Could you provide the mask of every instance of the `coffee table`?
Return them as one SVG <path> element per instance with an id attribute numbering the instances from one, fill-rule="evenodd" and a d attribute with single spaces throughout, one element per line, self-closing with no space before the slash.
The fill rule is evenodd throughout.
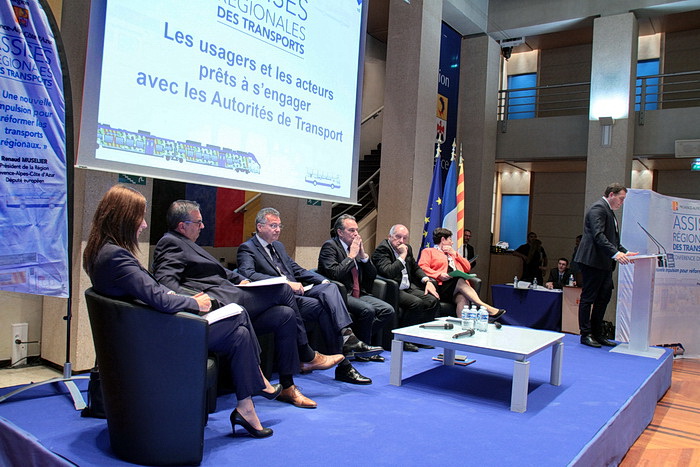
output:
<path id="1" fill-rule="evenodd" d="M 454 365 L 455 351 L 461 351 L 471 354 L 479 354 L 514 360 L 511 401 L 510 411 L 525 412 L 527 407 L 530 362 L 529 358 L 549 348 L 552 349 L 550 376 L 550 384 L 557 386 L 561 384 L 563 352 L 563 333 L 504 325 L 499 330 L 491 323 L 487 332 L 477 332 L 472 336 L 453 338 L 454 333 L 462 332 L 459 324 L 455 324 L 453 329 L 420 328 L 420 324 L 393 330 L 394 336 L 392 343 L 390 384 L 400 386 L 402 382 L 403 348 L 404 341 L 435 346 L 444 348 L 443 365 Z M 425 324 L 437 324 L 446 323 L 445 319 L 439 319 L 434 322 Z"/>

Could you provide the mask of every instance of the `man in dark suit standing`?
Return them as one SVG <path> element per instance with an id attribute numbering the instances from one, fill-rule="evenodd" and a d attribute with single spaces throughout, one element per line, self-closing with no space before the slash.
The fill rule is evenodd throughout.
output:
<path id="1" fill-rule="evenodd" d="M 248 310 L 254 329 L 261 334 L 272 332 L 275 336 L 275 347 L 282 391 L 278 399 L 303 408 L 315 408 L 317 403 L 302 394 L 294 384 L 293 374 L 298 372 L 301 360 L 301 371 L 330 368 L 343 359 L 341 355 L 327 356 L 314 351 L 309 347 L 304 325 L 291 290 L 283 284 L 252 288 L 241 288 L 234 285 L 250 282 L 246 277 L 225 268 L 211 255 L 195 243 L 204 225 L 198 202 L 179 200 L 172 203 L 167 212 L 167 223 L 170 230 L 157 243 L 154 254 L 154 275 L 161 284 L 176 292 L 185 293 L 190 291 L 205 292 L 223 304 L 238 303 Z"/>
<path id="2" fill-rule="evenodd" d="M 409 231 L 404 225 L 398 224 L 391 227 L 388 238 L 382 241 L 372 254 L 372 259 L 379 275 L 395 281 L 399 284 L 399 304 L 404 312 L 400 323 L 401 327 L 427 322 L 433 320 L 440 309 L 439 296 L 433 282 L 418 265 L 412 253 L 412 247 L 408 244 L 409 238 Z M 416 345 L 409 343 L 404 343 L 404 350 L 417 351 Z"/>
<path id="3" fill-rule="evenodd" d="M 631 262 L 630 257 L 638 254 L 629 252 L 621 245 L 618 224 L 613 212 L 622 206 L 628 190 L 622 185 L 616 183 L 607 187 L 602 198 L 592 204 L 585 216 L 583 236 L 574 259 L 580 266 L 583 282 L 579 308 L 579 325 L 581 337 L 581 343 L 592 347 L 615 346 L 616 344 L 606 339 L 602 333 L 602 325 L 606 308 L 612 296 L 613 284 L 612 273 L 617 263 L 626 264 Z"/>
<path id="4" fill-rule="evenodd" d="M 393 321 L 394 311 L 393 307 L 387 303 L 371 295 L 373 284 L 377 274 L 376 268 L 365 251 L 356 220 L 353 216 L 345 214 L 338 217 L 333 228 L 334 237 L 326 241 L 321 248 L 318 261 L 318 272 L 331 279 L 342 283 L 348 292 L 347 300 L 348 309 L 353 316 L 357 335 L 363 342 L 371 342 L 373 333 L 382 329 L 385 324 Z M 375 355 L 371 357 L 355 357 L 361 361 L 366 360 L 378 362 L 383 362 L 384 358 L 380 355 Z"/>
<path id="5" fill-rule="evenodd" d="M 335 353 L 341 353 L 348 357 L 354 356 L 369 357 L 383 352 L 382 347 L 374 347 L 366 344 L 355 336 L 350 327 L 352 321 L 337 286 L 321 275 L 303 268 L 290 258 L 283 244 L 278 241 L 282 226 L 279 212 L 272 208 L 264 208 L 256 215 L 256 234 L 238 247 L 237 256 L 238 265 L 240 273 L 254 281 L 283 276 L 287 281 L 288 287 L 295 295 L 300 313 L 305 321 L 318 321 L 327 346 Z M 356 384 L 371 384 L 371 379 L 360 374 L 346 358 L 335 369 L 335 380 Z"/>
<path id="6" fill-rule="evenodd" d="M 568 259 L 562 257 L 558 259 L 557 268 L 551 268 L 549 276 L 545 285 L 548 289 L 563 289 L 564 286 L 568 285 L 571 273 L 568 267 Z"/>

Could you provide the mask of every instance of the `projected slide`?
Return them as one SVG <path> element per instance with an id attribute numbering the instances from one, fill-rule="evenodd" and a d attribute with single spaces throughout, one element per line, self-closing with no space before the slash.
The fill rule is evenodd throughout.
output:
<path id="1" fill-rule="evenodd" d="M 131 0 L 103 1 L 93 2 L 78 166 L 205 184 L 331 200 L 356 200 L 359 92 L 364 31 L 362 2 L 357 0 L 210 0 L 194 2 L 190 0 Z"/>

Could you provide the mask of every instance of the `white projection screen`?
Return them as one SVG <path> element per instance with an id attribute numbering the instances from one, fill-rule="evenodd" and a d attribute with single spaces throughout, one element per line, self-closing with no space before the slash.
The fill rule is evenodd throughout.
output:
<path id="1" fill-rule="evenodd" d="M 76 166 L 85 168 L 201 184 L 332 201 L 356 202 L 362 69 L 367 8 L 363 0 L 95 0 L 91 2 L 89 37 L 79 150 Z"/>

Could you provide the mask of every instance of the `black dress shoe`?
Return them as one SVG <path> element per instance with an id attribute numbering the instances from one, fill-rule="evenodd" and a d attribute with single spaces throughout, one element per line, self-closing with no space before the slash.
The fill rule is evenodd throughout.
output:
<path id="1" fill-rule="evenodd" d="M 596 341 L 592 336 L 588 335 L 584 335 L 583 337 L 582 335 L 580 340 L 581 344 L 586 345 L 591 347 L 600 348 L 601 344 Z"/>
<path id="2" fill-rule="evenodd" d="M 371 379 L 362 375 L 351 365 L 342 365 L 336 367 L 335 372 L 335 380 L 348 383 L 362 385 L 368 385 L 372 383 Z"/>
<path id="3" fill-rule="evenodd" d="M 269 400 L 273 400 L 277 398 L 279 396 L 283 389 L 282 385 L 278 383 L 274 384 L 271 384 L 274 390 L 272 393 L 261 391 L 257 394 L 264 397 Z"/>
<path id="4" fill-rule="evenodd" d="M 489 323 L 493 323 L 504 314 L 506 313 L 506 310 L 504 309 L 500 309 L 494 314 L 489 316 L 488 321 Z"/>
<path id="5" fill-rule="evenodd" d="M 383 347 L 375 346 L 370 346 L 362 341 L 355 339 L 357 342 L 350 344 L 352 338 L 347 341 L 343 347 L 342 351 L 345 356 L 348 357 L 358 356 L 363 357 L 370 357 L 374 355 L 378 355 L 384 351 Z"/>
<path id="6" fill-rule="evenodd" d="M 260 430 L 253 428 L 251 424 L 235 409 L 230 416 L 230 420 L 234 437 L 236 433 L 235 429 L 236 425 L 240 425 L 252 436 L 256 438 L 263 438 L 271 436 L 273 434 L 273 430 L 270 428 L 266 428 L 264 427 Z"/>
<path id="7" fill-rule="evenodd" d="M 615 347 L 617 344 L 601 336 L 594 336 L 593 338 L 602 346 Z"/>
<path id="8" fill-rule="evenodd" d="M 419 351 L 418 347 L 414 344 L 409 342 L 404 342 L 403 345 L 403 349 L 404 351 L 417 352 Z"/>
<path id="9" fill-rule="evenodd" d="M 367 357 L 362 357 L 356 356 L 354 357 L 354 361 L 363 362 L 378 362 L 380 363 L 385 361 L 384 357 L 380 355 L 373 355 L 375 356 Z"/>

